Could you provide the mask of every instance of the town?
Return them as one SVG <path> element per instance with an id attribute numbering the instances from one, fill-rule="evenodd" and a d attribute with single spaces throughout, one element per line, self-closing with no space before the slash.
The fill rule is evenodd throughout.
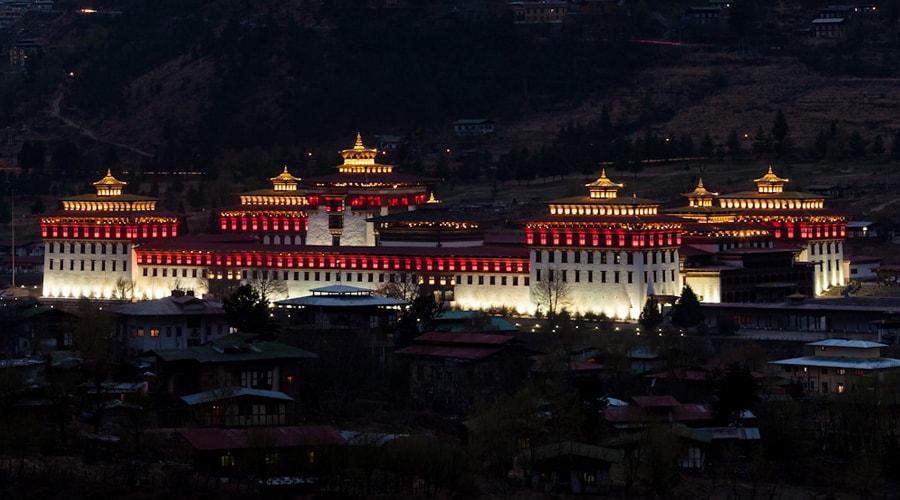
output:
<path id="1" fill-rule="evenodd" d="M 74 0 L 0 0 L 0 447 L 0 498 L 676 498 L 693 499 L 894 498 L 900 496 L 895 464 L 900 460 L 900 241 L 895 207 L 900 180 L 899 1 L 849 5 L 761 0 L 452 0 L 281 0 L 274 2 Z"/>
<path id="2" fill-rule="evenodd" d="M 896 454 L 896 400 L 900 360 L 890 357 L 900 322 L 900 306 L 841 300 L 879 290 L 889 293 L 897 268 L 844 255 L 846 240 L 866 232 L 817 192 L 790 190 L 790 181 L 768 165 L 741 191 L 719 194 L 699 182 L 678 207 L 620 192 L 626 188 L 605 170 L 577 196 L 551 200 L 542 212 L 511 221 L 512 230 L 491 226 L 479 213 L 442 203 L 433 194 L 441 180 L 394 171 L 359 134 L 331 175 L 301 178 L 284 166 L 268 187 L 238 194 L 238 204 L 215 209 L 211 232 L 184 233 L 183 215 L 157 210 L 157 198 L 128 193 L 128 185 L 110 170 L 85 193 L 60 199 L 60 208 L 39 215 L 41 245 L 10 245 L 6 263 L 14 273 L 43 276 L 39 294 L 17 287 L 3 300 L 6 479 L 16 481 L 86 481 L 84 488 L 163 488 L 248 494 L 395 495 L 476 495 L 531 491 L 591 495 L 664 495 L 673 487 L 716 494 L 713 476 L 724 477 L 738 494 L 810 485 L 783 475 L 802 467 L 842 470 L 828 488 L 855 490 L 860 473 L 881 478 L 871 489 L 892 487 L 871 461 Z M 51 465 L 68 458 L 79 465 Z"/>

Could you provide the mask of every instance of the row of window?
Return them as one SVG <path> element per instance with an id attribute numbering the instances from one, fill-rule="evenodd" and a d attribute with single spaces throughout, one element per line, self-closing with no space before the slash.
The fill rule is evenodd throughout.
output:
<path id="1" fill-rule="evenodd" d="M 574 251 L 560 250 L 535 250 L 533 254 L 533 261 L 540 264 L 546 258 L 547 263 L 568 263 L 570 259 L 574 263 L 581 263 L 594 264 L 596 259 L 601 265 L 610 263 L 618 265 L 622 263 L 622 254 L 625 254 L 625 264 L 634 265 L 636 252 L 628 252 L 584 251 L 578 250 Z M 676 262 L 676 250 L 665 250 L 661 251 L 641 252 L 644 265 L 671 262 Z"/>
<path id="2" fill-rule="evenodd" d="M 548 269 L 544 274 L 542 269 L 535 269 L 535 279 L 539 282 L 544 278 L 551 282 L 557 280 L 564 282 L 569 282 L 570 278 L 576 283 L 581 283 L 583 278 L 587 283 L 594 283 L 595 274 L 593 270 L 581 271 L 583 270 L 560 270 Z M 600 283 L 607 283 L 607 278 L 611 277 L 612 283 L 620 283 L 623 272 L 625 276 L 626 282 L 630 284 L 634 282 L 634 271 L 611 271 L 598 271 Z M 652 270 L 652 281 L 657 282 L 661 276 L 661 282 L 667 282 L 667 274 L 665 270 Z M 643 283 L 650 283 L 651 271 L 645 271 L 643 273 Z M 675 282 L 675 269 L 669 270 L 669 281 Z"/>
<path id="3" fill-rule="evenodd" d="M 62 253 L 97 254 L 99 249 L 99 254 L 116 254 L 121 252 L 123 254 L 127 253 L 126 244 L 122 243 L 54 243 L 52 242 L 48 244 L 48 253 Z"/>
<path id="4" fill-rule="evenodd" d="M 181 277 L 187 278 L 189 273 L 192 278 L 200 277 L 209 279 L 248 280 L 255 280 L 260 279 L 278 281 L 325 281 L 381 283 L 397 281 L 402 276 L 394 273 L 333 272 L 313 271 L 244 270 L 240 271 L 234 270 L 219 271 L 202 269 L 201 270 L 182 268 Z M 503 276 L 467 275 L 449 276 L 432 276 L 422 277 L 419 281 L 430 285 L 451 286 L 464 283 L 470 285 L 499 284 L 503 286 L 529 286 L 529 278 L 517 276 Z M 141 271 L 144 277 L 178 277 L 178 268 L 148 268 L 144 267 Z"/>
<path id="5" fill-rule="evenodd" d="M 165 337 L 173 337 L 173 331 L 175 337 L 183 337 L 183 330 L 182 326 L 166 326 L 162 329 L 159 327 L 151 327 L 146 329 L 143 327 L 131 326 L 129 329 L 129 336 L 132 338 L 142 338 L 148 335 L 152 338 L 156 338 L 160 337 L 161 332 L 165 332 Z M 225 331 L 225 325 L 218 323 L 216 331 L 219 336 L 224 335 Z M 207 337 L 212 336 L 212 326 L 207 324 L 205 328 Z"/>
<path id="6" fill-rule="evenodd" d="M 841 242 L 834 242 L 824 243 L 820 242 L 818 243 L 814 243 L 809 246 L 810 251 L 810 255 L 823 255 L 826 253 L 830 254 L 834 254 L 841 251 Z"/>
<path id="7" fill-rule="evenodd" d="M 785 365 L 784 370 L 785 372 L 810 374 L 813 370 L 807 366 Z M 865 371 L 861 369 L 853 369 L 849 371 L 854 376 L 861 376 L 865 375 Z M 843 368 L 834 368 L 834 373 L 842 376 L 847 375 L 848 370 Z M 831 369 L 827 367 L 819 367 L 819 373 L 825 375 L 829 374 Z"/>
<path id="8" fill-rule="evenodd" d="M 76 271 L 76 262 L 78 262 L 78 267 L 80 271 L 99 271 L 104 272 L 108 271 L 112 272 L 123 271 L 127 271 L 127 261 L 119 261 L 113 260 L 109 261 L 103 260 L 99 261 L 93 260 L 88 261 L 72 259 L 68 263 L 68 271 Z M 55 263 L 54 259 L 48 259 L 49 270 L 57 269 L 63 272 L 66 268 L 66 259 L 60 259 Z"/>

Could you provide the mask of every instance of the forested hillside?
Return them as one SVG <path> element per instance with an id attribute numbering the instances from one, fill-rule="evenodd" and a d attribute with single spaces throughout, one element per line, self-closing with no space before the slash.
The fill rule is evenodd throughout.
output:
<path id="1" fill-rule="evenodd" d="M 505 1 L 399 2 L 400 8 L 377 8 L 382 2 L 239 1 L 217 0 L 104 1 L 91 4 L 97 12 L 81 13 L 82 3 L 58 1 L 54 13 L 26 18 L 21 31 L 47 42 L 42 53 L 31 60 L 25 75 L 9 77 L 2 85 L 0 119 L 13 133 L 8 147 L 29 176 L 90 178 L 112 166 L 137 172 L 230 172 L 238 182 L 261 183 L 284 163 L 309 176 L 336 163 L 335 152 L 360 131 L 369 138 L 382 132 L 407 137 L 409 147 L 392 160 L 406 167 L 426 169 L 453 140 L 450 123 L 460 118 L 487 117 L 501 125 L 490 143 L 461 144 L 468 156 L 448 158 L 463 178 L 527 179 L 538 175 L 594 171 L 600 162 L 635 171 L 646 160 L 699 156 L 714 160 L 828 159 L 889 155 L 895 140 L 894 84 L 898 68 L 897 1 L 891 0 L 874 13 L 858 16 L 844 37 L 821 41 L 809 35 L 809 21 L 825 3 L 738 0 L 719 22 L 700 25 L 684 17 L 691 2 L 618 2 L 590 11 L 583 2 L 570 2 L 570 14 L 561 25 L 516 25 Z M 773 137 L 772 122 L 781 111 L 789 127 Z M 31 179 L 27 189 L 54 189 L 54 183 Z"/>

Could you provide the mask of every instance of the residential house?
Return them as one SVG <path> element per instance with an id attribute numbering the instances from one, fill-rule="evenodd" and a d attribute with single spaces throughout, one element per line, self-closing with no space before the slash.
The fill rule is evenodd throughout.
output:
<path id="1" fill-rule="evenodd" d="M 566 493 L 592 495 L 608 493 L 610 485 L 610 467 L 623 461 L 624 451 L 600 447 L 581 442 L 565 441 L 522 450 L 517 458 L 520 464 L 530 464 L 531 478 L 531 486 L 546 493 L 557 492 L 562 488 Z"/>
<path id="2" fill-rule="evenodd" d="M 105 309 L 114 319 L 113 338 L 128 352 L 133 355 L 155 349 L 163 350 L 197 346 L 229 334 L 229 328 L 222 303 L 199 298 L 192 293 L 174 289 L 170 297 L 120 305 Z"/>
<path id="3" fill-rule="evenodd" d="M 75 315 L 50 306 L 46 306 L 27 298 L 6 297 L 0 300 L 0 354 L 4 359 L 24 357 L 39 352 L 73 349 L 74 345 L 74 333 Z"/>
<path id="4" fill-rule="evenodd" d="M 380 333 L 395 326 L 401 306 L 407 305 L 407 301 L 374 295 L 373 289 L 344 285 L 332 285 L 313 289 L 311 295 L 275 301 L 274 305 L 283 323 L 288 326 L 304 329 L 330 329 L 351 330 L 358 333 L 369 334 Z"/>
<path id="5" fill-rule="evenodd" d="M 844 263 L 847 267 L 845 274 L 852 282 L 867 281 L 874 281 L 878 278 L 875 270 L 881 266 L 881 258 L 872 256 L 859 255 L 847 256 Z"/>
<path id="6" fill-rule="evenodd" d="M 313 353 L 278 342 L 258 340 L 253 334 L 234 334 L 211 341 L 204 345 L 182 348 L 151 351 L 156 366 L 157 384 L 156 390 L 161 398 L 160 420 L 163 425 L 179 425 L 190 420 L 225 425 L 231 424 L 258 425 L 268 422 L 279 422 L 294 414 L 301 403 L 310 397 L 303 362 L 316 357 Z"/>
<path id="7" fill-rule="evenodd" d="M 345 451 L 346 441 L 337 430 L 329 426 L 288 426 L 253 429 L 184 428 L 178 432 L 190 446 L 193 454 L 194 471 L 201 476 L 212 477 L 245 478 L 249 476 L 260 478 L 282 477 L 286 485 L 314 487 L 315 478 L 324 476 Z"/>
<path id="8" fill-rule="evenodd" d="M 861 340 L 827 339 L 806 344 L 813 349 L 813 355 L 779 360 L 770 362 L 789 382 L 799 384 L 805 392 L 813 394 L 837 394 L 865 390 L 884 379 L 885 374 L 900 371 L 900 359 L 886 358 L 881 356 L 881 351 L 888 345 L 880 343 Z"/>
<path id="9" fill-rule="evenodd" d="M 513 13 L 514 22 L 517 24 L 561 24 L 568 13 L 568 2 L 562 1 L 513 1 L 508 4 Z"/>
<path id="10" fill-rule="evenodd" d="M 516 349 L 514 336 L 480 333 L 464 333 L 430 332 L 415 338 L 411 345 L 394 351 L 395 355 L 407 362 L 410 396 L 417 406 L 465 413 L 471 410 L 482 397 L 515 388 L 527 376 L 528 362 L 525 356 Z"/>
<path id="11" fill-rule="evenodd" d="M 478 118 L 476 119 L 461 119 L 453 122 L 452 124 L 455 136 L 458 137 L 469 137 L 491 135 L 495 129 L 495 123 L 493 120 L 482 118 Z"/>

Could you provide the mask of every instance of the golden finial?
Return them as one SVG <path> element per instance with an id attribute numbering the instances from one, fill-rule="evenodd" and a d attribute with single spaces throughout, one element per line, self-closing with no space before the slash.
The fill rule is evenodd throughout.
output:
<path id="1" fill-rule="evenodd" d="M 353 149 L 356 150 L 364 150 L 365 148 L 362 141 L 361 135 L 358 131 L 356 141 Z"/>

